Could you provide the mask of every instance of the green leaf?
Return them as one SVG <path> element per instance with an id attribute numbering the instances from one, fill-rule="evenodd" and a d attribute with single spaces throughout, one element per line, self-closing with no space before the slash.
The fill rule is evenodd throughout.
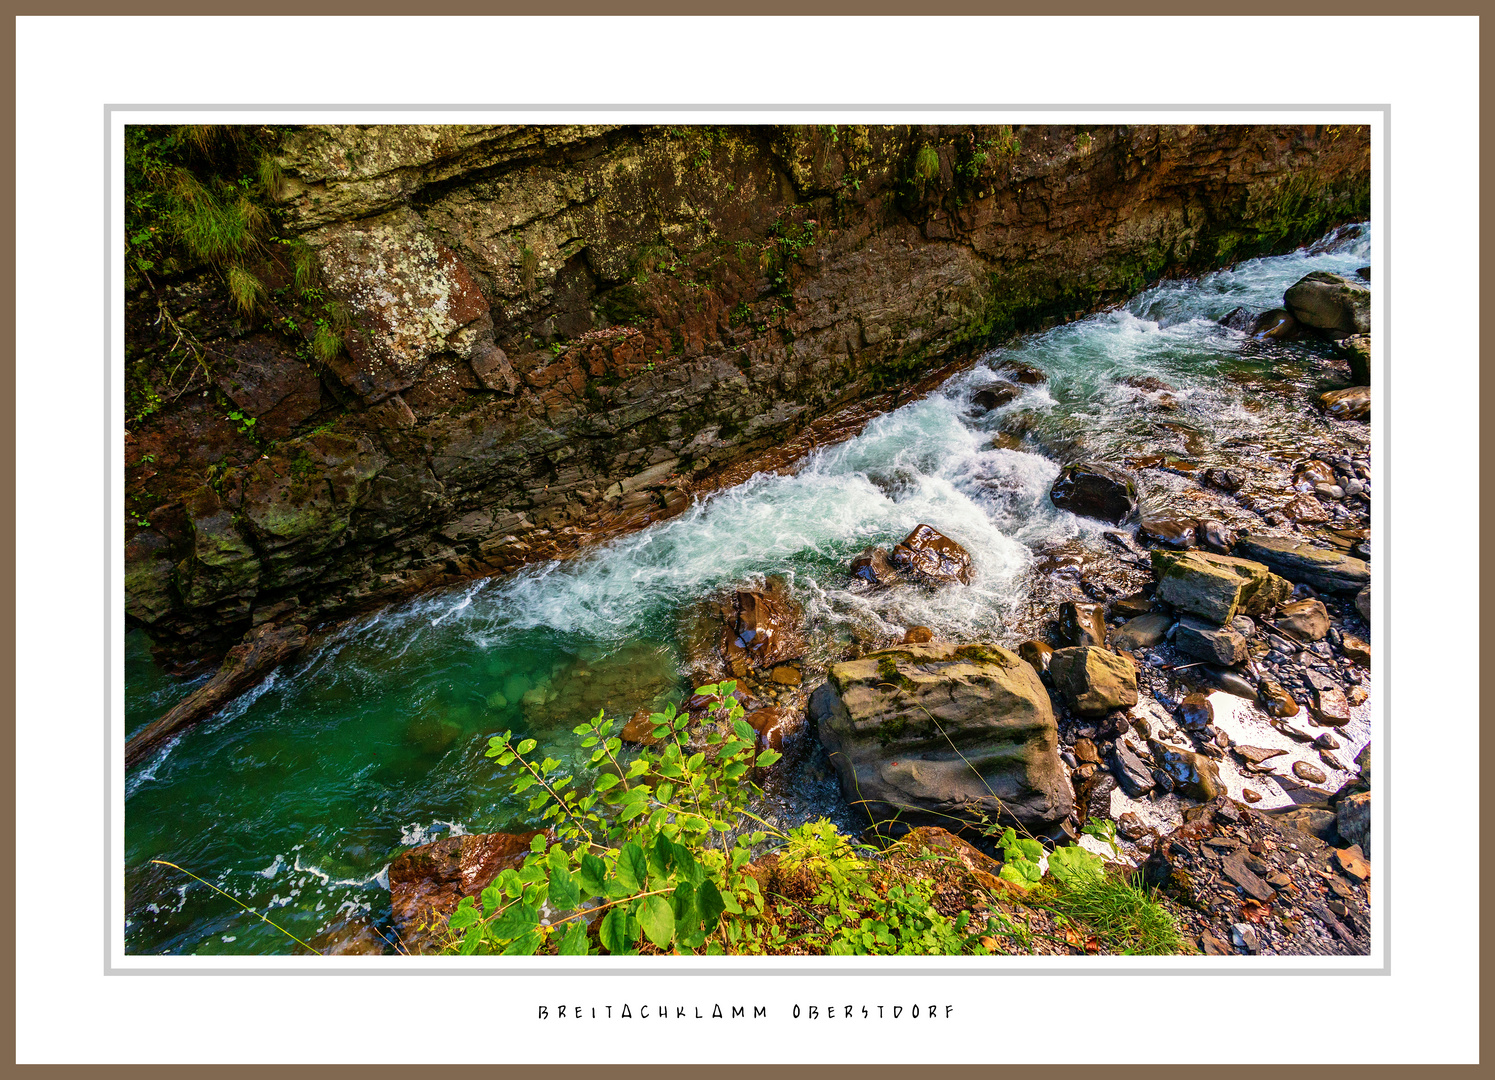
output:
<path id="1" fill-rule="evenodd" d="M 568 925 L 566 932 L 558 944 L 558 955 L 587 955 L 589 951 L 585 924 L 578 918 Z"/>
<path id="2" fill-rule="evenodd" d="M 675 790 L 675 785 L 668 783 L 662 783 L 656 788 L 655 797 L 660 803 L 668 803 Z"/>
<path id="3" fill-rule="evenodd" d="M 674 938 L 675 924 L 674 914 L 670 904 L 663 896 L 653 895 L 642 898 L 636 907 L 636 917 L 643 931 L 656 946 L 662 950 L 668 948 Z"/>
<path id="4" fill-rule="evenodd" d="M 612 908 L 604 917 L 599 930 L 599 938 L 603 946 L 613 955 L 634 955 L 637 951 L 633 944 L 637 935 L 635 920 L 621 908 Z"/>
<path id="5" fill-rule="evenodd" d="M 647 849 L 649 869 L 656 875 L 661 878 L 668 876 L 674 864 L 673 843 L 661 833 L 653 844 Z"/>
<path id="6" fill-rule="evenodd" d="M 481 925 L 473 925 L 466 931 L 459 951 L 461 955 L 473 955 L 483 940 L 483 929 Z"/>
<path id="7" fill-rule="evenodd" d="M 557 867 L 553 865 L 549 877 L 549 897 L 551 905 L 558 911 L 564 912 L 572 910 L 579 906 L 581 899 L 580 890 L 568 867 Z"/>
<path id="8" fill-rule="evenodd" d="M 516 902 L 503 912 L 492 925 L 493 932 L 497 937 L 505 939 L 516 938 L 533 929 L 538 923 L 538 916 L 535 906 Z"/>
<path id="9" fill-rule="evenodd" d="M 710 934 L 714 929 L 722 913 L 727 910 L 727 904 L 722 894 L 711 880 L 706 879 L 699 884 L 696 894 L 696 902 L 706 933 Z"/>
<path id="10" fill-rule="evenodd" d="M 732 728 L 738 737 L 748 744 L 752 744 L 756 741 L 757 735 L 753 728 L 744 720 L 738 719 L 733 722 Z"/>
<path id="11" fill-rule="evenodd" d="M 539 932 L 531 931 L 511 942 L 503 951 L 502 955 L 533 955 L 538 949 L 542 942 Z"/>
<path id="12" fill-rule="evenodd" d="M 581 888 L 588 896 L 598 896 L 603 893 L 607 870 L 606 863 L 599 857 L 589 853 L 583 855 L 576 877 Z"/>
<path id="13" fill-rule="evenodd" d="M 481 917 L 474 905 L 474 897 L 466 896 L 461 899 L 458 906 L 451 916 L 448 924 L 451 930 L 456 931 L 462 930 L 472 926 L 479 922 Z"/>
<path id="14" fill-rule="evenodd" d="M 538 745 L 536 740 L 532 739 L 524 739 L 516 747 L 517 752 L 521 755 L 531 753 Z"/>
<path id="15" fill-rule="evenodd" d="M 675 873 L 679 879 L 697 884 L 704 880 L 705 869 L 701 867 L 688 847 L 677 843 L 672 843 L 673 862 Z"/>
<path id="16" fill-rule="evenodd" d="M 1099 856 L 1078 846 L 1066 846 L 1057 848 L 1049 855 L 1048 868 L 1058 880 L 1066 884 L 1075 884 L 1090 880 L 1099 880 L 1104 877 L 1103 861 Z"/>
<path id="17" fill-rule="evenodd" d="M 645 854 L 636 842 L 628 842 L 620 850 L 616 873 L 617 879 L 632 892 L 642 891 L 648 875 L 648 863 Z"/>
<path id="18" fill-rule="evenodd" d="M 598 780 L 595 786 L 595 790 L 599 792 L 605 792 L 622 782 L 621 777 L 610 773 L 601 775 Z"/>
<path id="19" fill-rule="evenodd" d="M 758 755 L 756 764 L 760 767 L 767 767 L 782 759 L 782 754 L 772 749 L 767 749 Z"/>
<path id="20" fill-rule="evenodd" d="M 502 904 L 504 896 L 502 886 L 496 881 L 488 886 L 482 891 L 481 898 L 484 915 L 492 915 Z"/>

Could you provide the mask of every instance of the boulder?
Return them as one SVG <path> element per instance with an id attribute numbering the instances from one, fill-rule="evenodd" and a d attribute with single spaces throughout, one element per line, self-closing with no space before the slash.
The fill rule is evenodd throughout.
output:
<path id="1" fill-rule="evenodd" d="M 1334 592 L 1354 592 L 1368 586 L 1370 578 L 1369 565 L 1362 560 L 1336 551 L 1321 548 L 1290 538 L 1246 535 L 1238 541 L 1234 550 L 1248 560 L 1257 560 L 1289 579 L 1312 586 L 1316 590 Z"/>
<path id="2" fill-rule="evenodd" d="M 1128 708 L 1138 703 L 1136 670 L 1126 659 L 1115 653 L 1099 647 L 1073 647 L 1056 650 L 1053 655 L 1050 670 L 1055 686 L 1064 696 L 1072 711 L 1081 716 L 1097 716 L 1118 708 Z"/>
<path id="3" fill-rule="evenodd" d="M 1084 604 L 1066 600 L 1060 607 L 1058 637 L 1064 647 L 1104 646 L 1106 641 L 1106 628 L 1103 604 Z"/>
<path id="4" fill-rule="evenodd" d="M 1165 515 L 1144 515 L 1139 523 L 1138 532 L 1139 539 L 1177 549 L 1187 549 L 1195 546 L 1198 534 L 1197 521 L 1183 517 L 1163 514 Z"/>
<path id="5" fill-rule="evenodd" d="M 1340 420 L 1368 421 L 1370 417 L 1371 395 L 1369 386 L 1357 386 L 1322 394 L 1319 399 L 1320 406 L 1329 418 Z"/>
<path id="6" fill-rule="evenodd" d="M 1337 830 L 1337 817 L 1334 811 L 1321 807 L 1301 807 L 1288 810 L 1282 813 L 1273 815 L 1278 821 L 1308 835 L 1313 836 L 1329 844 L 1335 843 L 1339 838 Z"/>
<path id="7" fill-rule="evenodd" d="M 1367 792 L 1358 792 L 1340 800 L 1336 808 L 1338 833 L 1346 844 L 1359 846 L 1364 850 L 1368 850 L 1370 841 L 1370 806 L 1371 794 Z"/>
<path id="8" fill-rule="evenodd" d="M 1158 580 L 1156 597 L 1179 610 L 1193 614 L 1223 626 L 1239 613 L 1259 614 L 1287 597 L 1283 590 L 1286 582 L 1274 582 L 1266 566 L 1249 560 L 1197 551 L 1178 553 L 1154 548 L 1152 555 L 1152 566 Z"/>
<path id="9" fill-rule="evenodd" d="M 937 585 L 955 583 L 970 584 L 972 577 L 972 567 L 970 555 L 960 544 L 925 524 L 920 524 L 892 550 L 888 560 L 894 568 L 923 584 Z"/>
<path id="10" fill-rule="evenodd" d="M 1071 814 L 1075 795 L 1058 750 L 1057 726 L 1047 692 L 1033 668 L 1009 650 L 988 644 L 957 645 L 933 642 L 887 650 L 832 666 L 825 682 L 811 697 L 809 713 L 837 771 L 845 796 L 874 822 L 935 820 L 950 829 L 952 820 L 977 824 L 982 816 L 1035 830 L 1048 830 Z"/>
<path id="11" fill-rule="evenodd" d="M 989 410 L 997 408 L 1009 403 L 1017 398 L 1021 392 L 1020 388 L 1010 384 L 1001 383 L 982 389 L 973 395 L 972 402 L 978 407 Z"/>
<path id="12" fill-rule="evenodd" d="M 875 586 L 888 585 L 897 579 L 898 573 L 895 567 L 891 564 L 887 550 L 881 547 L 867 548 L 851 561 L 850 570 L 853 575 Z"/>
<path id="13" fill-rule="evenodd" d="M 1016 359 L 1007 359 L 995 365 L 995 369 L 1011 380 L 1026 385 L 1036 385 L 1047 381 L 1047 376 L 1045 372 L 1035 366 Z"/>
<path id="14" fill-rule="evenodd" d="M 1356 595 L 1354 603 L 1357 611 L 1368 624 L 1371 620 L 1371 586 L 1367 583 Z"/>
<path id="15" fill-rule="evenodd" d="M 1361 779 L 1368 784 L 1371 783 L 1372 776 L 1371 771 L 1371 743 L 1367 744 L 1354 759 L 1354 762 L 1359 769 Z"/>
<path id="16" fill-rule="evenodd" d="M 772 579 L 762 590 L 737 590 L 727 614 L 722 653 L 733 675 L 740 678 L 751 669 L 771 668 L 804 654 L 804 642 L 800 628 L 802 613 L 798 605 L 791 600 L 782 580 Z"/>
<path id="17" fill-rule="evenodd" d="M 1246 641 L 1240 634 L 1227 627 L 1216 626 L 1209 622 L 1188 616 L 1180 620 L 1173 644 L 1179 651 L 1198 659 L 1228 667 L 1244 662 L 1247 652 Z"/>
<path id="18" fill-rule="evenodd" d="M 1124 471 L 1107 465 L 1087 462 L 1065 465 L 1052 487 L 1050 494 L 1051 502 L 1058 509 L 1116 524 L 1123 522 L 1135 512 L 1137 505 L 1137 489 L 1134 479 Z"/>
<path id="19" fill-rule="evenodd" d="M 1330 337 L 1341 338 L 1370 332 L 1370 290 L 1365 284 L 1340 275 L 1322 271 L 1315 271 L 1305 276 L 1287 290 L 1284 298 L 1286 308 L 1299 323 L 1324 331 Z"/>
<path id="20" fill-rule="evenodd" d="M 520 869 L 539 831 L 514 834 L 499 833 L 450 836 L 399 854 L 388 867 L 392 922 L 403 946 L 413 953 L 436 951 L 445 937 L 444 925 L 463 897 L 476 896 L 506 868 Z"/>
<path id="21" fill-rule="evenodd" d="M 1112 632 L 1111 643 L 1114 648 L 1130 651 L 1156 646 L 1163 641 L 1172 622 L 1171 617 L 1160 613 L 1152 613 L 1133 618 Z"/>
<path id="22" fill-rule="evenodd" d="M 1312 692 L 1313 696 L 1309 706 L 1309 712 L 1322 726 L 1342 727 L 1349 723 L 1351 717 L 1350 708 L 1343 693 L 1336 685 L 1315 686 Z"/>
<path id="23" fill-rule="evenodd" d="M 1335 342 L 1335 350 L 1349 361 L 1352 382 L 1358 386 L 1369 386 L 1370 380 L 1371 341 L 1369 335 L 1354 335 Z"/>
<path id="24" fill-rule="evenodd" d="M 1176 791 L 1202 802 L 1209 802 L 1223 791 L 1216 763 L 1208 757 L 1165 744 L 1155 738 L 1149 738 L 1148 748 L 1157 767 L 1172 779 Z"/>
<path id="25" fill-rule="evenodd" d="M 1274 625 L 1284 633 L 1301 642 L 1317 642 L 1327 635 L 1331 625 L 1327 610 L 1321 601 L 1309 599 L 1284 605 L 1279 608 Z"/>
<path id="26" fill-rule="evenodd" d="M 1249 333 L 1255 338 L 1263 340 L 1292 340 L 1300 336 L 1302 329 L 1297 319 L 1286 309 L 1279 308 L 1269 310 L 1256 317 L 1250 325 Z"/>

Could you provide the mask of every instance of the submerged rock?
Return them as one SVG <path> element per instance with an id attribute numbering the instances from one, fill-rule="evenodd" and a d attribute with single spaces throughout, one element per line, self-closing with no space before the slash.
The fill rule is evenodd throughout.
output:
<path id="1" fill-rule="evenodd" d="M 1187 730 L 1195 731 L 1202 730 L 1214 722 L 1214 712 L 1213 707 L 1207 696 L 1202 694 L 1190 694 L 1183 699 L 1177 711 L 1178 722 Z"/>
<path id="2" fill-rule="evenodd" d="M 1177 549 L 1186 549 L 1194 547 L 1197 541 L 1198 530 L 1196 520 L 1173 515 L 1159 515 L 1155 516 L 1144 516 L 1139 523 L 1138 532 L 1139 538 Z"/>
<path id="3" fill-rule="evenodd" d="M 974 394 L 972 400 L 975 405 L 981 408 L 989 410 L 995 409 L 1007 404 L 1014 400 L 1020 395 L 1021 391 L 1019 387 L 1008 384 L 998 384 L 982 389 Z"/>
<path id="4" fill-rule="evenodd" d="M 994 645 L 931 643 L 887 650 L 833 666 L 810 700 L 810 713 L 850 802 L 875 822 L 937 820 L 948 828 L 952 819 L 976 824 L 982 816 L 1047 831 L 1068 816 L 1074 805 L 1074 792 L 1058 750 L 1057 727 L 1047 693 L 1033 668 L 1012 652 Z"/>
<path id="5" fill-rule="evenodd" d="M 1029 640 L 1022 643 L 1018 650 L 1020 657 L 1037 671 L 1041 676 L 1049 673 L 1051 661 L 1055 650 L 1048 644 L 1034 640 Z"/>
<path id="6" fill-rule="evenodd" d="M 898 571 L 891 563 L 887 550 L 881 547 L 867 548 L 852 560 L 850 567 L 852 575 L 877 586 L 890 584 L 897 579 Z"/>
<path id="7" fill-rule="evenodd" d="M 1358 386 L 1335 391 L 1326 392 L 1320 396 L 1319 401 L 1326 415 L 1333 419 L 1342 420 L 1368 421 L 1370 417 L 1371 395 L 1369 386 Z"/>
<path id="8" fill-rule="evenodd" d="M 1325 331 L 1329 336 L 1337 338 L 1370 332 L 1370 290 L 1364 283 L 1324 271 L 1314 271 L 1301 279 L 1285 292 L 1286 307 L 1297 320 L 1305 325 Z"/>
<path id="9" fill-rule="evenodd" d="M 1264 676 L 1258 682 L 1258 698 L 1264 711 L 1270 716 L 1278 718 L 1286 718 L 1296 715 L 1300 708 L 1299 704 L 1285 688 L 1274 679 Z"/>
<path id="10" fill-rule="evenodd" d="M 735 592 L 723 639 L 723 654 L 732 673 L 740 679 L 748 670 L 773 667 L 802 655 L 805 647 L 800 627 L 802 612 L 790 598 L 782 581 L 774 578 L 764 589 Z"/>
<path id="11" fill-rule="evenodd" d="M 1097 716 L 1118 708 L 1128 708 L 1138 703 L 1136 670 L 1126 659 L 1103 648 L 1093 647 L 1074 647 L 1056 650 L 1053 655 L 1050 670 L 1056 688 L 1064 695 L 1071 710 L 1081 716 Z"/>
<path id="12" fill-rule="evenodd" d="M 995 369 L 1017 382 L 1027 385 L 1036 385 L 1047 381 L 1047 375 L 1043 370 L 1031 364 L 1015 359 L 1006 359 L 995 365 Z"/>
<path id="13" fill-rule="evenodd" d="M 1281 341 L 1292 340 L 1301 335 L 1301 327 L 1298 319 L 1286 309 L 1279 308 L 1267 311 L 1256 317 L 1251 324 L 1249 332 L 1254 338 Z"/>

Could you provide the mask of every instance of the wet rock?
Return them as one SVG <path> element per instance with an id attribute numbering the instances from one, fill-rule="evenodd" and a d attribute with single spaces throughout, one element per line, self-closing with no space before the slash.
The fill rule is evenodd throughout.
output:
<path id="1" fill-rule="evenodd" d="M 1139 616 L 1129 620 L 1111 634 L 1111 642 L 1115 648 L 1129 651 L 1154 647 L 1163 641 L 1173 620 L 1162 612 Z"/>
<path id="2" fill-rule="evenodd" d="M 1139 798 L 1153 788 L 1154 782 L 1151 769 L 1132 748 L 1129 742 L 1121 741 L 1116 744 L 1113 754 L 1113 774 L 1123 791 L 1131 798 Z"/>
<path id="3" fill-rule="evenodd" d="M 1281 508 L 1280 513 L 1288 520 L 1302 524 L 1323 524 L 1331 521 L 1332 515 L 1316 498 L 1306 495 L 1296 495 Z"/>
<path id="4" fill-rule="evenodd" d="M 1245 639 L 1233 630 L 1215 626 L 1208 622 L 1191 617 L 1185 617 L 1180 620 L 1173 644 L 1179 651 L 1195 658 L 1228 667 L 1241 663 L 1246 659 L 1247 651 Z"/>
<path id="5" fill-rule="evenodd" d="M 796 668 L 786 665 L 774 667 L 771 673 L 771 678 L 774 683 L 787 686 L 799 686 L 802 681 L 801 672 Z"/>
<path id="6" fill-rule="evenodd" d="M 850 566 L 851 574 L 875 586 L 892 584 L 897 578 L 898 572 L 891 562 L 887 550 L 880 547 L 868 548 L 853 559 Z"/>
<path id="7" fill-rule="evenodd" d="M 1299 321 L 1288 310 L 1278 308 L 1264 312 L 1252 322 L 1249 332 L 1256 338 L 1282 341 L 1295 339 L 1302 333 Z"/>
<path id="8" fill-rule="evenodd" d="M 1115 777 L 1107 772 L 1097 772 L 1080 787 L 1079 800 L 1085 810 L 1087 817 L 1110 818 L 1111 793 L 1115 791 L 1119 785 Z"/>
<path id="9" fill-rule="evenodd" d="M 1106 631 L 1103 606 L 1098 604 L 1085 604 L 1067 601 L 1060 605 L 1059 613 L 1058 636 L 1063 646 L 1073 647 L 1104 646 L 1106 642 Z"/>
<path id="10" fill-rule="evenodd" d="M 1352 382 L 1357 385 L 1366 386 L 1370 384 L 1371 339 L 1368 335 L 1351 335 L 1335 343 L 1335 350 L 1349 361 Z"/>
<path id="11" fill-rule="evenodd" d="M 1326 726 L 1341 727 L 1350 722 L 1350 709 L 1342 691 L 1336 687 L 1315 687 L 1312 692 L 1313 696 L 1309 706 L 1310 713 L 1318 723 Z"/>
<path id="12" fill-rule="evenodd" d="M 1245 484 L 1247 476 L 1244 470 L 1236 468 L 1211 467 L 1204 470 L 1200 476 L 1202 483 L 1206 486 L 1228 493 L 1238 492 Z"/>
<path id="13" fill-rule="evenodd" d="M 785 742 L 805 726 L 805 715 L 797 710 L 792 711 L 775 706 L 765 706 L 746 713 L 743 718 L 758 734 L 758 746 L 763 749 L 781 750 Z"/>
<path id="14" fill-rule="evenodd" d="M 1293 484 L 1294 490 L 1305 494 L 1313 492 L 1318 486 L 1332 484 L 1335 477 L 1333 467 L 1322 461 L 1313 459 L 1300 464 L 1295 470 Z"/>
<path id="15" fill-rule="evenodd" d="M 1156 596 L 1176 609 L 1198 615 L 1218 625 L 1226 624 L 1237 612 L 1245 582 L 1230 568 L 1217 566 L 1201 553 L 1192 552 L 1182 556 L 1155 550 L 1152 556 L 1153 568 L 1158 580 Z"/>
<path id="16" fill-rule="evenodd" d="M 1329 768 L 1336 771 L 1347 771 L 1344 765 L 1327 749 L 1319 749 L 1318 755 L 1322 763 Z"/>
<path id="17" fill-rule="evenodd" d="M 1208 757 L 1165 744 L 1156 738 L 1148 739 L 1148 747 L 1155 764 L 1172 778 L 1177 791 L 1203 802 L 1209 802 L 1223 791 L 1216 764 Z"/>
<path id="18" fill-rule="evenodd" d="M 1028 663 L 1041 675 L 1048 675 L 1054 649 L 1045 643 L 1034 640 L 1030 640 L 1022 643 L 1019 647 L 1019 656 Z"/>
<path id="19" fill-rule="evenodd" d="M 1239 849 L 1222 858 L 1221 871 L 1225 877 L 1240 888 L 1249 896 L 1262 903 L 1270 902 L 1276 895 L 1275 890 L 1248 867 L 1245 854 Z"/>
<path id="20" fill-rule="evenodd" d="M 1348 421 L 1368 421 L 1370 417 L 1371 399 L 1370 387 L 1352 387 L 1340 390 L 1327 392 L 1320 396 L 1319 403 L 1325 414 L 1332 419 Z"/>
<path id="21" fill-rule="evenodd" d="M 367 915 L 358 915 L 338 922 L 310 939 L 307 943 L 316 954 L 324 956 L 359 955 L 382 955 L 393 951 L 392 943 L 387 941 Z M 306 954 L 307 950 L 299 946 L 293 951 L 297 954 Z"/>
<path id="22" fill-rule="evenodd" d="M 1275 619 L 1275 627 L 1300 642 L 1314 642 L 1323 639 L 1328 633 L 1331 625 L 1329 616 L 1324 604 L 1317 600 L 1303 600 L 1281 606 Z"/>
<path id="23" fill-rule="evenodd" d="M 972 398 L 973 404 L 983 409 L 990 410 L 1006 405 L 1017 398 L 1021 392 L 1019 387 L 1006 384 L 1000 384 L 979 390 Z"/>
<path id="24" fill-rule="evenodd" d="M 1356 609 L 1368 625 L 1371 620 L 1371 586 L 1367 583 L 1356 595 L 1354 602 Z"/>
<path id="25" fill-rule="evenodd" d="M 1246 802 L 1251 803 L 1260 802 L 1262 798 L 1261 794 L 1249 788 L 1242 788 L 1242 795 Z"/>
<path id="26" fill-rule="evenodd" d="M 1135 512 L 1137 505 L 1136 483 L 1130 475 L 1114 467 L 1091 462 L 1065 465 L 1051 488 L 1050 497 L 1055 508 L 1115 524 L 1123 522 Z"/>
<path id="27" fill-rule="evenodd" d="M 1013 653 L 996 645 L 930 643 L 887 650 L 833 666 L 810 700 L 810 712 L 848 798 L 876 823 L 930 817 L 949 827 L 950 819 L 977 823 L 981 815 L 1044 831 L 1070 815 L 1075 795 L 1059 753 L 1057 727 L 1047 692 L 1033 668 Z"/>
<path id="28" fill-rule="evenodd" d="M 920 644 L 928 642 L 934 639 L 934 634 L 929 628 L 921 626 L 915 626 L 907 629 L 902 641 L 903 644 Z"/>
<path id="29" fill-rule="evenodd" d="M 1233 545 L 1235 540 L 1234 533 L 1222 523 L 1214 520 L 1204 520 L 1199 522 L 1198 535 L 1201 545 L 1222 554 L 1227 553 Z"/>
<path id="30" fill-rule="evenodd" d="M 1313 271 L 1287 290 L 1284 298 L 1286 308 L 1300 323 L 1326 332 L 1329 337 L 1341 338 L 1356 334 L 1367 334 L 1370 330 L 1370 290 L 1365 284 L 1340 275 L 1322 271 Z"/>
<path id="31" fill-rule="evenodd" d="M 1158 544 L 1177 549 L 1189 549 L 1197 543 L 1197 525 L 1194 520 L 1172 515 L 1145 516 L 1140 521 L 1138 529 L 1139 538 Z"/>
<path id="32" fill-rule="evenodd" d="M 1117 830 L 1123 839 L 1134 842 L 1147 835 L 1150 829 L 1140 821 L 1134 812 L 1125 812 L 1117 820 Z"/>
<path id="33" fill-rule="evenodd" d="M 1253 765 L 1259 765 L 1278 756 L 1286 754 L 1285 750 L 1274 748 L 1264 748 L 1246 745 L 1237 745 L 1233 752 L 1243 760 Z"/>
<path id="34" fill-rule="evenodd" d="M 1150 613 L 1154 608 L 1151 600 L 1144 592 L 1136 592 L 1116 599 L 1110 602 L 1107 611 L 1108 617 L 1113 618 L 1119 617 L 1128 619 Z"/>
<path id="35" fill-rule="evenodd" d="M 1369 848 L 1370 838 L 1370 807 L 1371 794 L 1367 792 L 1358 792 L 1340 800 L 1336 808 L 1338 833 L 1346 843 L 1360 846 L 1363 850 Z"/>
<path id="36" fill-rule="evenodd" d="M 1264 675 L 1258 682 L 1258 698 L 1264 711 L 1271 717 L 1286 718 L 1296 715 L 1301 708 L 1295 698 L 1277 681 Z"/>
<path id="37" fill-rule="evenodd" d="M 772 579 L 762 590 L 738 590 L 734 596 L 724 635 L 722 652 L 732 673 L 740 678 L 750 670 L 772 667 L 801 656 L 805 648 L 800 626 L 803 612 L 790 598 L 782 579 Z"/>
<path id="38" fill-rule="evenodd" d="M 1364 881 L 1369 878 L 1371 870 L 1369 862 L 1365 859 L 1362 849 L 1356 845 L 1352 845 L 1346 848 L 1336 850 L 1333 856 L 1335 863 L 1342 872 L 1360 881 Z"/>
<path id="39" fill-rule="evenodd" d="M 1327 781 L 1327 776 L 1322 770 L 1315 766 L 1303 761 L 1295 761 L 1292 766 L 1292 770 L 1295 776 L 1309 783 L 1322 784 Z"/>
<path id="40" fill-rule="evenodd" d="M 995 365 L 996 370 L 1016 382 L 1025 385 L 1036 385 L 1047 381 L 1047 376 L 1045 372 L 1035 366 L 1016 359 L 1006 359 Z"/>
<path id="41" fill-rule="evenodd" d="M 1353 708 L 1364 703 L 1369 697 L 1368 691 L 1362 686 L 1354 686 L 1345 692 L 1347 704 Z"/>
<path id="42" fill-rule="evenodd" d="M 1210 664 L 1206 664 L 1197 669 L 1200 674 L 1206 677 L 1218 688 L 1234 696 L 1254 701 L 1256 697 L 1256 689 L 1252 682 L 1238 672 L 1226 667 Z"/>
<path id="43" fill-rule="evenodd" d="M 1313 740 L 1312 744 L 1315 748 L 1323 750 L 1329 750 L 1338 749 L 1340 745 L 1338 741 L 1330 734 L 1326 732 L 1320 734 Z"/>
<path id="44" fill-rule="evenodd" d="M 1055 686 L 1064 696 L 1071 710 L 1080 716 L 1099 716 L 1114 709 L 1131 707 L 1138 702 L 1136 670 L 1129 662 L 1117 654 L 1099 647 L 1075 647 L 1056 650 L 1052 656 L 1050 670 Z"/>
<path id="45" fill-rule="evenodd" d="M 1207 696 L 1200 694 L 1192 694 L 1185 697 L 1180 704 L 1176 714 L 1178 721 L 1186 730 L 1200 731 L 1214 722 L 1214 709 Z"/>
<path id="46" fill-rule="evenodd" d="M 1242 558 L 1259 561 L 1292 581 L 1304 583 L 1318 590 L 1334 592 L 1354 592 L 1368 586 L 1370 579 L 1369 565 L 1357 558 L 1289 538 L 1259 536 L 1246 534 L 1237 542 L 1235 550 Z"/>
<path id="47" fill-rule="evenodd" d="M 1280 813 L 1273 813 L 1273 817 L 1280 822 L 1308 835 L 1313 836 L 1329 844 L 1335 843 L 1338 839 L 1336 814 L 1332 811 L 1322 806 L 1292 808 Z"/>
<path id="48" fill-rule="evenodd" d="M 624 742 L 648 746 L 655 745 L 661 741 L 652 734 L 657 725 L 650 719 L 651 710 L 642 708 L 635 711 L 619 732 L 619 736 Z"/>
<path id="49" fill-rule="evenodd" d="M 1100 764 L 1101 759 L 1093 741 L 1087 738 L 1079 738 L 1074 745 L 1074 754 L 1077 760 L 1081 762 Z"/>
<path id="50" fill-rule="evenodd" d="M 478 896 L 505 868 L 519 869 L 531 849 L 531 843 L 540 831 L 515 834 L 497 833 L 450 836 L 400 854 L 390 864 L 388 871 L 393 925 L 403 946 L 413 953 L 435 951 L 442 941 L 444 924 L 464 896 Z"/>
<path id="51" fill-rule="evenodd" d="M 1361 778 L 1367 783 L 1371 783 L 1371 743 L 1367 744 L 1355 758 L 1354 762 L 1360 772 Z"/>
<path id="52" fill-rule="evenodd" d="M 925 524 L 920 524 L 892 550 L 888 560 L 896 569 L 922 584 L 939 585 L 955 583 L 970 584 L 972 577 L 971 556 L 960 544 Z"/>

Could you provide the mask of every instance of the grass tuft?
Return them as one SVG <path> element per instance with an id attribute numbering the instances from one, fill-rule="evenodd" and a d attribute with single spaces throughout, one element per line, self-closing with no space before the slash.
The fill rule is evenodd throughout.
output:
<path id="1" fill-rule="evenodd" d="M 1123 878 L 1110 873 L 1097 877 L 1081 877 L 1058 887 L 1052 898 L 1042 901 L 1042 905 L 1088 927 L 1113 952 L 1128 955 L 1173 955 L 1185 951 L 1186 944 L 1172 917 L 1146 890 L 1138 880 Z"/>
<path id="2" fill-rule="evenodd" d="M 265 290 L 261 281 L 253 274 L 240 265 L 234 264 L 228 268 L 226 276 L 229 292 L 239 310 L 246 315 L 252 314 L 264 298 Z"/>

